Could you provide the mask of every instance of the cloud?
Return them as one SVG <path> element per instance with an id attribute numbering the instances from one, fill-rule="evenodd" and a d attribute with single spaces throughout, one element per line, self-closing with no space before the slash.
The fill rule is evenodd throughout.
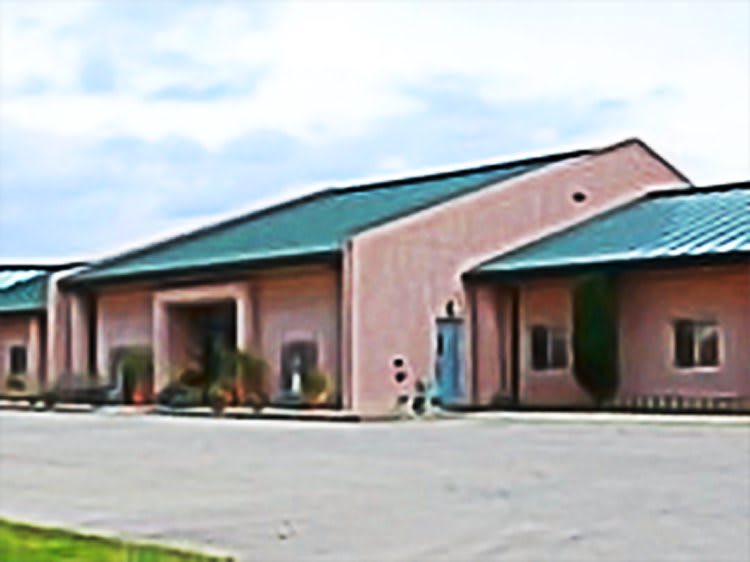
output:
<path id="1" fill-rule="evenodd" d="M 226 213 L 270 195 L 352 177 L 529 152 L 598 145 L 637 134 L 700 183 L 734 180 L 750 176 L 750 4 L 738 2 L 662 2 L 646 5 L 632 2 L 436 3 L 400 3 L 86 2 L 32 2 L 4 2 L 0 19 L 0 158 L 0 230 L 25 233 L 23 246 L 0 242 L 0 253 L 102 251 L 216 213 Z M 64 234 L 44 239 L 33 229 L 35 212 Z M 86 235 L 74 226 L 86 212 Z"/>

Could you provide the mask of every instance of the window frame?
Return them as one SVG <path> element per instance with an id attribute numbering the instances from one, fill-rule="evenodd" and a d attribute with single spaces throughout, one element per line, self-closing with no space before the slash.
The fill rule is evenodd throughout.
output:
<path id="1" fill-rule="evenodd" d="M 24 342 L 15 342 L 8 345 L 8 375 L 24 375 L 28 374 L 29 364 L 28 360 L 29 356 L 28 345 Z M 14 352 L 19 349 L 23 350 L 23 370 L 18 370 L 14 369 Z"/>
<path id="2" fill-rule="evenodd" d="M 531 371 L 539 373 L 550 373 L 566 371 L 571 366 L 570 332 L 569 327 L 562 325 L 535 323 L 529 326 L 529 362 Z M 544 364 L 540 366 L 536 363 L 534 345 L 535 339 L 534 332 L 538 329 L 543 329 L 545 337 L 545 360 Z M 563 358 L 563 363 L 556 363 L 555 341 L 562 342 Z"/>
<path id="3" fill-rule="evenodd" d="M 671 323 L 672 332 L 671 345 L 671 362 L 673 367 L 682 373 L 687 372 L 715 372 L 719 370 L 723 363 L 721 339 L 722 341 L 722 334 L 721 326 L 718 320 L 712 317 L 683 317 L 675 317 Z M 715 333 L 716 346 L 714 355 L 716 359 L 716 363 L 701 363 L 701 340 L 702 342 L 701 331 L 709 328 Z M 679 355 L 680 346 L 678 340 L 680 324 L 687 325 L 690 331 L 691 343 L 690 365 L 681 363 Z"/>

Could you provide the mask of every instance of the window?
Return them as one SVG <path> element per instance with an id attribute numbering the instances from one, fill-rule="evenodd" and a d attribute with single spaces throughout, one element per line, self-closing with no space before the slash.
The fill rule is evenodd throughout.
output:
<path id="1" fill-rule="evenodd" d="M 568 363 L 568 352 L 566 332 L 564 328 L 554 327 L 540 325 L 536 325 L 531 327 L 531 347 L 532 369 L 537 370 L 545 370 L 565 368 Z"/>
<path id="2" fill-rule="evenodd" d="M 719 331 L 717 322 L 708 320 L 679 319 L 674 322 L 674 364 L 679 368 L 704 367 L 719 366 Z"/>
<path id="3" fill-rule="evenodd" d="M 15 345 L 10 348 L 10 374 L 17 374 L 26 373 L 27 367 L 27 351 L 25 346 Z"/>
<path id="4" fill-rule="evenodd" d="M 316 369 L 318 360 L 318 349 L 317 342 L 313 341 L 298 340 L 285 343 L 282 347 L 281 354 L 281 389 L 283 394 L 289 396 L 299 396 L 302 390 L 303 382 L 308 373 Z"/>

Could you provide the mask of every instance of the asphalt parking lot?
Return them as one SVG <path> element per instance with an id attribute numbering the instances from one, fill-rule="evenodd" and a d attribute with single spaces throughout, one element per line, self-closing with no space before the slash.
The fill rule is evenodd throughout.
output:
<path id="1" fill-rule="evenodd" d="M 241 560 L 479 560 L 750 560 L 750 426 L 738 424 L 545 423 L 491 419 L 361 424 L 183 419 L 143 416 L 0 412 L 0 514 L 13 518 L 115 533 L 122 536 L 199 546 L 236 555 Z"/>

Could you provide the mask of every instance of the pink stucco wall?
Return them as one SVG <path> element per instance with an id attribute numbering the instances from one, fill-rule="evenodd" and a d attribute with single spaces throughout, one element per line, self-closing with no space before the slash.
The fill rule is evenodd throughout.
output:
<path id="1" fill-rule="evenodd" d="M 335 383 L 339 375 L 339 339 L 340 311 L 338 297 L 339 272 L 329 267 L 306 267 L 286 270 L 258 272 L 238 278 L 228 278 L 225 283 L 183 285 L 175 289 L 130 289 L 126 286 L 109 288 L 97 296 L 97 368 L 102 375 L 108 373 L 112 350 L 122 346 L 149 345 L 154 347 L 156 366 L 155 378 L 157 389 L 163 387 L 176 372 L 178 364 L 184 359 L 184 342 L 178 341 L 183 336 L 180 310 L 173 304 L 205 303 L 230 298 L 237 302 L 237 330 L 239 347 L 258 351 L 271 365 L 271 384 L 274 391 L 278 388 L 280 353 L 282 342 L 302 338 L 311 338 L 319 343 L 319 367 L 329 373 Z"/>
<path id="2" fill-rule="evenodd" d="M 16 345 L 26 346 L 27 352 L 27 368 L 26 372 L 27 390 L 32 391 L 39 388 L 42 381 L 43 374 L 42 370 L 43 364 L 41 330 L 41 319 L 36 315 L 0 316 L 0 393 L 6 392 L 6 379 L 10 372 L 10 348 Z"/>
<path id="3" fill-rule="evenodd" d="M 335 383 L 339 375 L 339 335 L 338 272 L 330 269 L 264 277 L 257 280 L 253 285 L 257 292 L 255 300 L 257 310 L 260 333 L 256 341 L 260 342 L 262 353 L 271 366 L 272 376 L 272 389 L 279 389 L 281 347 L 286 342 L 303 339 L 318 342 L 318 367 L 331 377 L 331 382 Z"/>
<path id="4" fill-rule="evenodd" d="M 576 381 L 573 374 L 572 325 L 572 301 L 571 284 L 565 280 L 546 280 L 526 283 L 520 288 L 519 295 L 519 399 L 522 404 L 538 406 L 579 406 L 592 404 L 589 397 Z M 563 328 L 567 335 L 568 363 L 566 368 L 538 371 L 533 369 L 531 364 L 530 335 L 532 325 L 540 325 Z"/>
<path id="5" fill-rule="evenodd" d="M 489 284 L 478 284 L 473 289 L 475 293 L 476 329 L 475 369 L 474 374 L 477 386 L 476 402 L 485 405 L 496 399 L 510 399 L 512 389 L 512 363 L 510 359 L 512 306 L 512 293 L 510 289 Z"/>
<path id="6" fill-rule="evenodd" d="M 392 406 L 397 390 L 393 381 L 392 359 L 397 356 L 403 357 L 413 377 L 432 377 L 435 353 L 435 318 L 444 313 L 448 300 L 457 301 L 460 315 L 467 305 L 460 275 L 484 260 L 631 200 L 655 186 L 676 185 L 683 183 L 672 171 L 648 153 L 640 144 L 633 142 L 602 153 L 548 166 L 542 170 L 459 198 L 362 233 L 353 239 L 345 261 L 345 294 L 351 294 L 352 305 L 345 323 L 350 356 L 345 359 L 352 372 L 350 405 L 361 412 L 382 412 Z M 472 354 L 468 349 L 466 370 L 470 398 L 475 393 L 471 388 Z M 588 194 L 585 203 L 573 203 L 572 194 L 578 191 Z M 485 381 L 496 376 L 492 372 L 478 375 L 479 380 Z M 471 346 L 470 322 L 466 322 L 467 342 Z"/>
<path id="7" fill-rule="evenodd" d="M 150 345 L 152 336 L 152 292 L 145 290 L 131 290 L 126 288 L 118 291 L 107 291 L 98 297 L 96 306 L 97 320 L 97 372 L 106 377 L 109 373 L 111 357 L 111 352 L 119 347 L 139 345 Z"/>
<path id="8" fill-rule="evenodd" d="M 750 264 L 740 266 L 714 267 L 631 273 L 619 281 L 620 301 L 619 311 L 620 317 L 621 396 L 670 394 L 688 396 L 719 396 L 750 397 Z M 720 366 L 715 368 L 679 369 L 673 365 L 673 321 L 678 318 L 713 319 L 719 322 L 720 334 Z"/>
<path id="9" fill-rule="evenodd" d="M 618 397 L 653 396 L 717 397 L 750 398 L 750 264 L 634 271 L 622 274 L 617 278 L 619 359 L 620 383 Z M 518 328 L 519 340 L 519 396 L 521 404 L 536 406 L 590 406 L 591 401 L 572 375 L 573 354 L 569 344 L 569 364 L 567 369 L 533 371 L 530 359 L 530 328 L 535 324 L 564 327 L 572 339 L 572 290 L 574 278 L 548 278 L 520 283 Z M 505 313 L 508 288 L 496 283 L 484 282 L 477 285 L 477 293 L 485 296 L 477 299 L 479 322 L 477 357 L 483 398 L 499 387 L 498 366 L 512 357 L 508 342 L 512 323 Z M 712 319 L 718 322 L 720 329 L 720 366 L 716 368 L 677 369 L 673 363 L 673 321 L 679 318 Z"/>

